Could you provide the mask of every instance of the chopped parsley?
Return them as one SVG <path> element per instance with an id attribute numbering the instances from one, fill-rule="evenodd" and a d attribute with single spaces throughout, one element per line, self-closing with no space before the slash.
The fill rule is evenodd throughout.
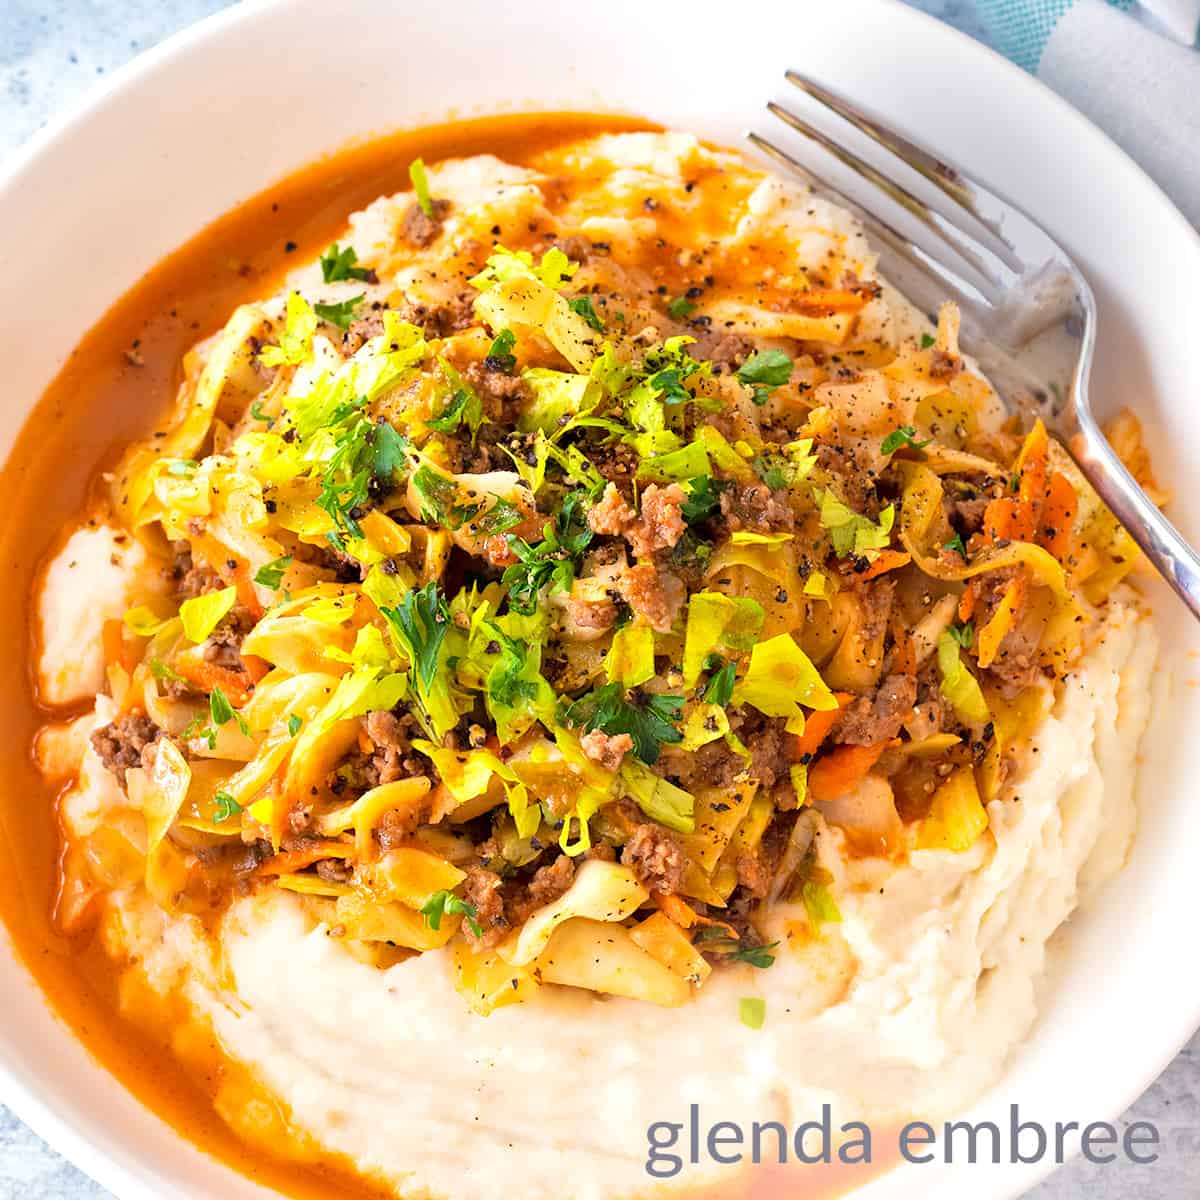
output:
<path id="1" fill-rule="evenodd" d="M 794 469 L 789 461 L 781 455 L 768 453 L 755 456 L 750 465 L 760 480 L 771 490 L 782 490 L 789 486 Z"/>
<path id="2" fill-rule="evenodd" d="M 395 608 L 381 607 L 382 613 L 400 637 L 410 658 L 412 667 L 417 677 L 426 690 L 431 688 L 437 673 L 440 651 L 450 624 L 450 615 L 435 581 L 431 581 L 422 588 L 409 591 Z"/>
<path id="3" fill-rule="evenodd" d="M 289 736 L 295 738 L 302 726 L 303 722 L 301 718 L 295 714 L 290 714 L 287 720 L 287 727 Z"/>
<path id="4" fill-rule="evenodd" d="M 581 491 L 568 494 L 553 521 L 544 527 L 542 541 L 534 545 L 511 533 L 507 537 L 509 547 L 519 560 L 504 570 L 502 582 L 507 589 L 510 609 L 520 614 L 529 615 L 536 612 L 539 592 L 547 585 L 558 591 L 569 590 L 574 579 L 575 561 L 591 543 L 594 534 L 580 509 L 587 499 L 587 493 Z"/>
<path id="5" fill-rule="evenodd" d="M 956 533 L 949 541 L 943 544 L 943 548 L 949 550 L 957 552 L 965 559 L 967 556 L 967 552 L 965 544 L 961 534 Z"/>
<path id="6" fill-rule="evenodd" d="M 936 338 L 926 333 L 921 335 L 920 346 L 922 350 L 930 349 L 936 344 Z"/>
<path id="7" fill-rule="evenodd" d="M 465 502 L 457 480 L 423 463 L 412 476 L 411 483 L 421 502 L 422 519 L 451 531 L 456 531 L 479 515 L 483 508 L 483 502 Z"/>
<path id="8" fill-rule="evenodd" d="M 229 792 L 222 790 L 216 792 L 213 797 L 214 803 L 214 809 L 213 824 L 220 824 L 239 814 L 244 810 Z"/>
<path id="9" fill-rule="evenodd" d="M 522 523 L 524 516 L 520 509 L 508 501 L 500 497 L 477 522 L 479 531 L 488 535 L 504 534 Z"/>
<path id="10" fill-rule="evenodd" d="M 250 730 L 246 721 L 233 707 L 223 690 L 218 686 L 214 686 L 210 695 L 210 715 L 214 726 L 219 728 L 233 719 L 244 736 L 249 736 Z"/>
<path id="11" fill-rule="evenodd" d="M 951 625 L 947 631 L 952 639 L 965 649 L 969 649 L 973 645 L 974 639 L 974 632 L 973 623 L 969 621 L 962 625 Z"/>
<path id="12" fill-rule="evenodd" d="M 736 374 L 738 380 L 752 388 L 752 401 L 760 407 L 766 403 L 774 389 L 784 385 L 790 380 L 793 364 L 791 358 L 782 351 L 772 349 L 754 353 L 739 368 Z"/>
<path id="13" fill-rule="evenodd" d="M 666 306 L 667 313 L 675 320 L 684 320 L 694 312 L 697 306 L 685 296 L 680 296 L 671 300 Z"/>
<path id="14" fill-rule="evenodd" d="M 919 450 L 930 444 L 930 439 L 920 441 L 916 440 L 917 431 L 912 425 L 904 425 L 895 429 L 884 438 L 881 444 L 881 452 L 886 455 L 891 454 L 905 446 Z"/>
<path id="15" fill-rule="evenodd" d="M 635 755 L 650 766 L 658 760 L 662 744 L 682 742 L 682 735 L 672 722 L 679 720 L 684 702 L 683 697 L 667 694 L 641 694 L 634 699 L 626 698 L 621 683 L 613 682 L 598 688 L 563 706 L 563 716 L 566 722 L 587 732 L 597 730 L 613 736 L 627 734 L 632 738 Z"/>
<path id="16" fill-rule="evenodd" d="M 724 707 L 729 704 L 735 683 L 737 666 L 735 662 L 727 662 L 718 655 L 712 655 L 705 661 L 705 667 L 711 673 L 703 695 L 705 702 Z"/>
<path id="17" fill-rule="evenodd" d="M 342 249 L 334 242 L 320 258 L 323 281 L 327 283 L 349 280 L 372 281 L 373 272 L 356 265 L 358 261 L 356 251 L 349 245 Z"/>
<path id="18" fill-rule="evenodd" d="M 278 590 L 286 570 L 293 560 L 292 555 L 286 555 L 275 559 L 261 567 L 253 578 L 255 583 L 274 590 Z"/>
<path id="19" fill-rule="evenodd" d="M 190 475 L 198 468 L 199 464 L 193 460 L 178 460 L 170 463 L 167 468 L 167 472 L 174 476 L 186 476 Z"/>
<path id="20" fill-rule="evenodd" d="M 449 394 L 447 402 L 438 416 L 430 419 L 425 423 L 433 430 L 443 433 L 453 433 L 465 424 L 470 433 L 473 441 L 481 425 L 486 422 L 481 398 L 477 392 L 455 368 L 443 358 L 439 358 L 439 366 Z"/>
<path id="21" fill-rule="evenodd" d="M 268 429 L 272 428 L 275 422 L 275 418 L 267 414 L 263 410 L 261 401 L 255 400 L 250 406 L 249 412 L 252 417 L 265 423 Z"/>
<path id="22" fill-rule="evenodd" d="M 691 525 L 707 519 L 720 509 L 720 492 L 724 486 L 724 482 L 707 475 L 691 479 L 687 485 L 688 496 L 681 506 L 681 512 L 685 520 Z"/>
<path id="23" fill-rule="evenodd" d="M 341 302 L 329 304 L 321 303 L 313 303 L 313 309 L 317 316 L 323 320 L 331 323 L 342 329 L 347 329 L 354 318 L 357 309 L 366 297 L 364 293 Z"/>
<path id="24" fill-rule="evenodd" d="M 485 360 L 485 366 L 491 369 L 511 374 L 516 366 L 516 357 L 512 352 L 516 342 L 516 337 L 512 330 L 507 328 L 500 331 L 492 342 Z"/>
<path id="25" fill-rule="evenodd" d="M 584 318 L 589 327 L 598 332 L 603 332 L 605 327 L 601 319 L 595 310 L 590 296 L 583 295 L 572 298 L 568 302 L 570 309 Z"/>
<path id="26" fill-rule="evenodd" d="M 435 931 L 439 931 L 443 915 L 460 915 L 465 918 L 472 932 L 477 939 L 483 936 L 483 930 L 477 919 L 479 915 L 475 905 L 447 890 L 443 889 L 432 894 L 420 910 L 430 928 Z"/>
<path id="27" fill-rule="evenodd" d="M 767 969 L 775 962 L 776 956 L 772 951 L 776 950 L 780 943 L 775 942 L 767 945 L 742 948 L 734 951 L 728 956 L 730 961 L 744 962 L 758 969 Z"/>
<path id="28" fill-rule="evenodd" d="M 161 681 L 184 683 L 184 678 L 161 660 L 156 658 L 150 661 L 149 668 L 154 679 Z"/>
<path id="29" fill-rule="evenodd" d="M 422 159 L 418 157 L 409 165 L 409 176 L 412 183 L 417 204 L 426 217 L 434 219 L 434 209 L 429 187 L 425 166 Z"/>

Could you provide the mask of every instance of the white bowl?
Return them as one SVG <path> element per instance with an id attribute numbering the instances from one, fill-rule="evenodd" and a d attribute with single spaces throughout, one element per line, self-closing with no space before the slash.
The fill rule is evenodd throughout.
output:
<path id="1" fill-rule="evenodd" d="M 570 6 L 539 0 L 499 7 L 487 0 L 398 5 L 392 0 L 279 0 L 233 7 L 169 41 L 116 75 L 81 109 L 33 139 L 0 176 L 0 355 L 6 377 L 0 421 L 0 452 L 7 453 L 24 416 L 81 335 L 141 273 L 223 211 L 324 152 L 374 132 L 507 108 L 630 110 L 734 144 L 792 65 L 879 110 L 1025 205 L 1078 257 L 1099 296 L 1102 320 L 1094 396 L 1101 412 L 1132 403 L 1144 417 L 1161 476 L 1176 486 L 1175 516 L 1200 540 L 1193 471 L 1200 460 L 1200 424 L 1192 417 L 1196 380 L 1193 338 L 1200 327 L 1200 240 L 1155 186 L 1097 130 L 1028 76 L 960 34 L 891 0 L 740 0 L 736 5 L 620 0 Z M 1130 866 L 1090 910 L 1070 923 L 1035 1035 L 972 1117 L 1004 1112 L 1014 1100 L 1029 1119 L 1086 1121 L 1115 1117 L 1147 1086 L 1200 1023 L 1200 957 L 1195 952 L 1195 880 L 1200 830 L 1191 783 L 1190 732 L 1200 724 L 1200 695 L 1190 678 L 1198 633 L 1175 602 L 1163 596 L 1158 611 L 1174 686 L 1164 676 L 1141 776 L 1141 831 Z M 7 1103 L 64 1154 L 125 1200 L 158 1200 L 169 1195 L 234 1200 L 269 1194 L 185 1143 L 101 1070 L 53 1015 L 22 966 L 0 950 L 0 1092 Z M 1052 1168 L 1049 1162 L 1026 1166 L 905 1166 L 862 1191 L 863 1200 L 971 1195 L 979 1200 L 1016 1195 Z"/>

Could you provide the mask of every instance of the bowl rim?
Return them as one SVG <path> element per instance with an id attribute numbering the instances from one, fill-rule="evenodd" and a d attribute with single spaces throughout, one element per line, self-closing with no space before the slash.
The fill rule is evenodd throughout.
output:
<path id="1" fill-rule="evenodd" d="M 310 0 L 231 0 L 226 6 L 180 28 L 88 86 L 82 94 L 56 112 L 0 160 L 0 196 L 13 187 L 62 141 L 87 123 L 104 107 L 208 44 L 269 14 L 316 3 Z M 1170 221 L 1172 238 L 1182 237 L 1200 254 L 1200 230 L 1193 226 L 1158 182 L 1123 148 L 1059 94 L 988 45 L 927 12 L 901 0 L 851 0 L 861 7 L 888 10 L 901 20 L 926 27 L 956 45 L 962 54 L 988 58 L 1010 88 L 1021 89 L 1070 125 L 1075 136 L 1101 151 L 1125 180 L 1137 180 L 1145 196 L 1157 204 L 1156 219 Z M 55 1151 L 123 1200 L 159 1200 L 149 1180 L 92 1141 L 69 1116 L 64 1116 L 0 1060 L 0 1100 Z M 1141 1097 L 1200 1029 L 1200 995 L 1192 1014 L 1164 1044 L 1163 1051 L 1121 1091 L 1120 1110 L 1108 1115 L 1114 1121 Z M 1052 1160 L 1012 1169 L 1010 1185 L 990 1193 L 995 1199 L 1016 1198 L 1058 1168 Z M 29 972 L 0 927 L 0 942 L 25 974 Z M 386 130 L 372 130 L 349 139 L 350 144 L 383 136 Z M 310 162 L 342 148 L 335 146 L 313 152 Z M 753 4 L 769 7 L 784 0 L 749 0 Z M 517 108 L 537 112 L 537 104 L 521 104 Z M 1066 1160 L 1071 1162 L 1080 1152 L 1076 1146 Z M 868 1182 L 863 1195 L 875 1194 Z M 659 0 L 682 7 L 680 0 Z M 176 1133 L 181 1144 L 192 1145 Z"/>

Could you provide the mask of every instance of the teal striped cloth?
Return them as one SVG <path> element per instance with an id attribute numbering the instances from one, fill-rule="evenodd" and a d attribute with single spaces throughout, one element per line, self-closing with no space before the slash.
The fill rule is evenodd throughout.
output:
<path id="1" fill-rule="evenodd" d="M 995 47 L 1030 72 L 1036 72 L 1043 51 L 1054 29 L 1065 13 L 1073 7 L 1077 0 L 977 0 L 977 7 L 991 34 Z M 1136 0 L 1106 0 L 1113 7 L 1126 11 L 1136 8 Z"/>

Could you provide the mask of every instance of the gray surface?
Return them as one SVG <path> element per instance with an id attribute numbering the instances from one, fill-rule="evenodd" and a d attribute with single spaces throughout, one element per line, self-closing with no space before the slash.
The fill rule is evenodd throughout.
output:
<path id="1" fill-rule="evenodd" d="M 73 104 L 104 74 L 178 29 L 226 5 L 223 0 L 0 0 L 0 156 L 15 147 L 55 112 Z M 1200 1040 L 1198 1036 L 1125 1117 L 1125 1122 L 1151 1121 L 1162 1134 L 1162 1159 L 1151 1166 L 1116 1164 L 1105 1168 L 1076 1161 L 1031 1194 L 1031 1200 L 1190 1200 L 1200 1197 Z M 0 1107 L 0 1200 L 91 1200 L 108 1194 L 60 1158 L 6 1110 Z M 909 0 L 914 6 L 942 17 L 975 36 L 986 37 L 973 0 Z"/>

